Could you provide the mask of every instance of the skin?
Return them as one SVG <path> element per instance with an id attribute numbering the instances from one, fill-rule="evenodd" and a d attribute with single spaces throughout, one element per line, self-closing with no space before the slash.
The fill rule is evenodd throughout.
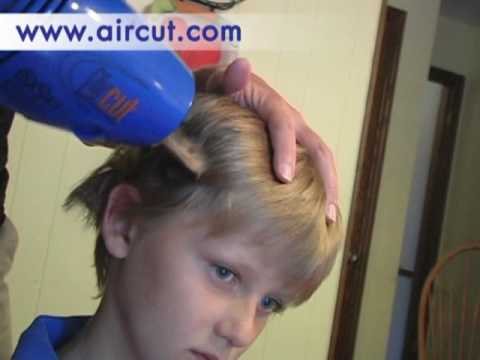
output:
<path id="1" fill-rule="evenodd" d="M 74 340 L 60 351 L 61 360 L 86 359 L 145 359 L 180 360 L 207 359 L 198 353 L 208 353 L 214 360 L 235 360 L 247 350 L 264 328 L 271 314 L 287 304 L 293 294 L 289 294 L 275 265 L 278 257 L 270 252 L 260 250 L 252 241 L 258 234 L 254 226 L 243 229 L 241 234 L 232 233 L 214 237 L 209 234 L 208 222 L 187 214 L 177 214 L 162 223 L 124 218 L 125 209 L 140 200 L 137 191 L 129 185 L 119 185 L 111 193 L 102 229 L 107 249 L 115 259 L 110 265 L 106 291 L 98 311 L 90 322 Z"/>

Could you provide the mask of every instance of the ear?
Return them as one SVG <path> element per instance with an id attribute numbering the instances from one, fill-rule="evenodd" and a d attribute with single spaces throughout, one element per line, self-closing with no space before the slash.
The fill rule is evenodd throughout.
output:
<path id="1" fill-rule="evenodd" d="M 112 257 L 117 258 L 125 258 L 130 250 L 135 233 L 135 223 L 133 217 L 129 213 L 129 209 L 141 203 L 141 198 L 139 192 L 134 186 L 126 184 L 119 184 L 111 190 L 105 210 L 101 226 L 101 232 L 106 248 Z"/>

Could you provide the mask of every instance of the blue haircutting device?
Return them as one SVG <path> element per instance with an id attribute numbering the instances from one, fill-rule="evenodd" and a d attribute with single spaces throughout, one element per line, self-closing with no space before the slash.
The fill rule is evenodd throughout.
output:
<path id="1" fill-rule="evenodd" d="M 13 51 L 0 53 L 0 104 L 10 108 L 36 121 L 71 131 L 82 140 L 88 142 L 110 142 L 137 145 L 151 145 L 159 142 L 179 127 L 191 107 L 195 92 L 195 84 L 193 74 L 173 51 Z M 113 13 L 135 13 L 123 0 L 6 0 L 0 6 L 0 13 Z"/>

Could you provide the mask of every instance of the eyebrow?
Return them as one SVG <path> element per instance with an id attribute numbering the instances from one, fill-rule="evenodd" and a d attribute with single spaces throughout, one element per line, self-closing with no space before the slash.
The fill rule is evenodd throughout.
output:
<path id="1" fill-rule="evenodd" d="M 281 300 L 282 304 L 285 308 L 291 305 L 294 301 L 296 297 L 296 291 L 289 290 L 285 290 L 286 286 L 283 286 L 282 290 L 273 291 L 268 294 L 277 299 Z M 232 267 L 235 272 L 248 273 L 250 277 L 254 278 L 259 276 L 258 271 L 257 271 L 247 264 L 235 259 L 233 260 L 228 260 Z"/>

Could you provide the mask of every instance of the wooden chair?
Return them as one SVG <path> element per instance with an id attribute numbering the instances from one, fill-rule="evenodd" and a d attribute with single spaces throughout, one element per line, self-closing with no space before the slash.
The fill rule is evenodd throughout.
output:
<path id="1" fill-rule="evenodd" d="M 480 360 L 480 242 L 464 245 L 449 253 L 439 261 L 431 271 L 422 289 L 419 312 L 418 327 L 419 360 Z"/>

